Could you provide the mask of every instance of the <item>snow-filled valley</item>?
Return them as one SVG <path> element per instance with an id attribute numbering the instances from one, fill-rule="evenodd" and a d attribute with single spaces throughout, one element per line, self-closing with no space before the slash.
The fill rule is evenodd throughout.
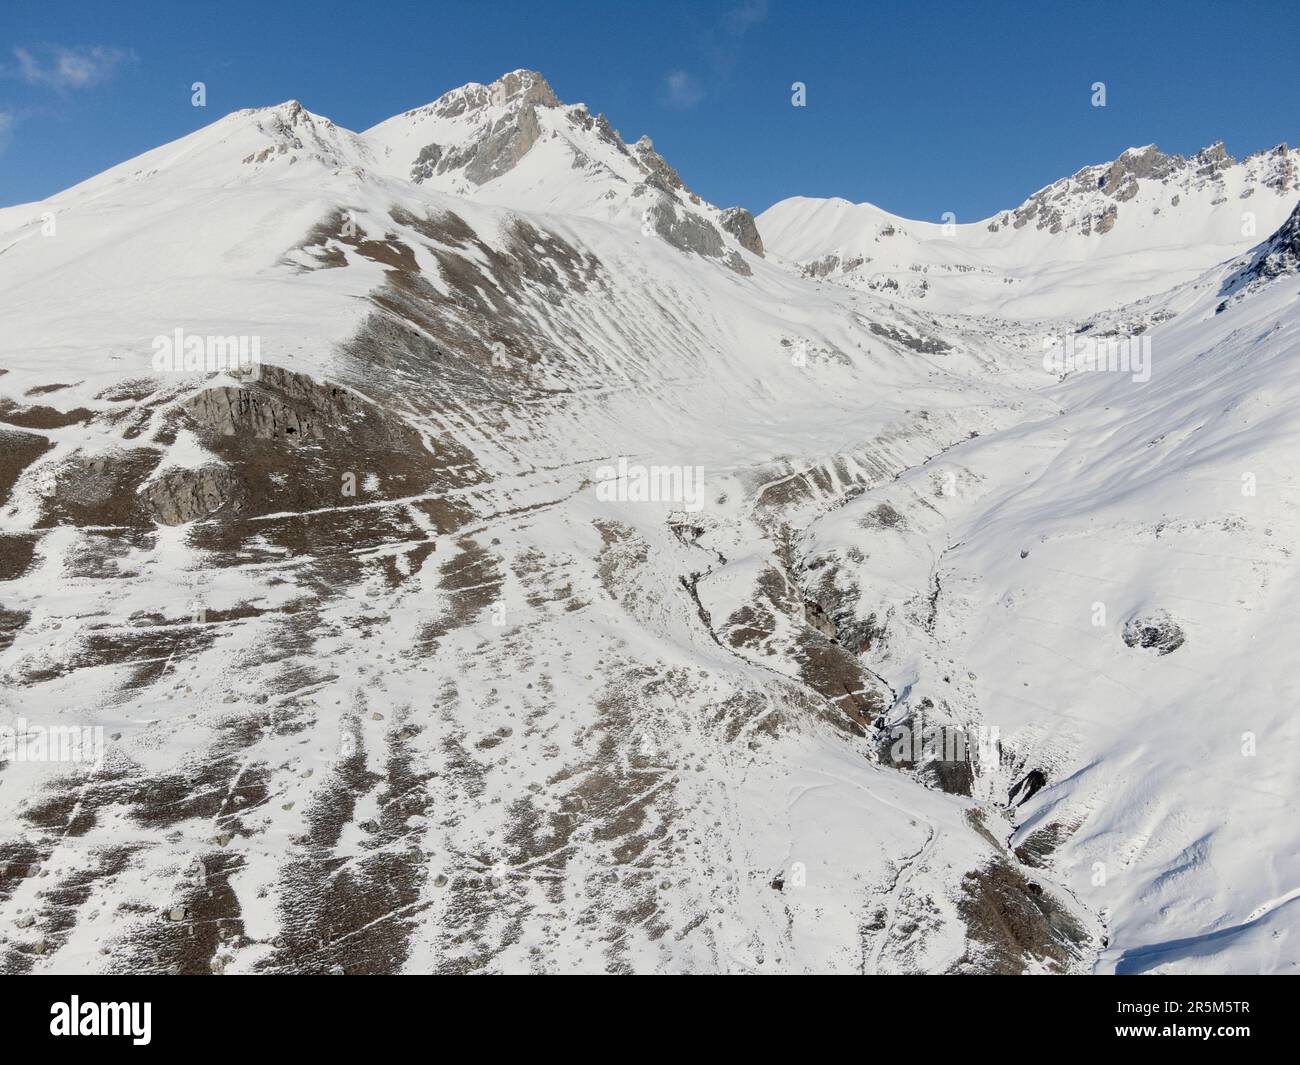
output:
<path id="1" fill-rule="evenodd" d="M 760 215 L 698 198 L 646 137 L 630 144 L 587 106 L 562 104 L 539 74 L 517 70 L 354 134 L 294 103 L 233 114 L 43 201 L 0 212 L 0 972 L 456 972 L 1285 973 L 1300 964 L 1300 745 L 1296 545 L 1300 524 L 1300 152 L 1280 146 L 1236 162 L 1217 145 L 1188 160 L 1143 147 L 1075 174 L 982 222 L 916 222 L 841 200 L 787 199 Z"/>

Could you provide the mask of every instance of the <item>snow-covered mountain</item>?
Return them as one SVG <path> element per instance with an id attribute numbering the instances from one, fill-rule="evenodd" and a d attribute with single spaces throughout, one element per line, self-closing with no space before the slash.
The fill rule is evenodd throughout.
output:
<path id="1" fill-rule="evenodd" d="M 490 85 L 471 84 L 448 93 L 433 103 L 382 122 L 365 133 L 366 140 L 380 148 L 383 167 L 395 177 L 438 191 L 518 209 L 586 216 L 614 222 L 636 222 L 674 244 L 711 257 L 724 257 L 732 268 L 745 273 L 744 259 L 730 246 L 733 239 L 757 255 L 763 254 L 750 213 L 739 207 L 721 211 L 690 192 L 674 169 L 655 151 L 647 135 L 627 146 L 601 113 L 593 116 L 585 104 L 564 107 L 539 73 L 516 70 Z"/>
<path id="2" fill-rule="evenodd" d="M 1188 158 L 1163 154 L 1155 145 L 1129 149 L 1112 162 L 1087 167 L 1034 193 L 1019 208 L 966 224 L 952 216 L 929 223 L 902 219 L 865 203 L 797 197 L 779 202 L 757 220 L 770 251 L 803 269 L 804 273 L 936 311 L 994 314 L 1020 319 L 1086 315 L 1194 280 L 1203 271 L 1261 242 L 1288 216 L 1300 192 L 1300 150 L 1282 145 L 1236 161 L 1217 143 Z"/>
<path id="3" fill-rule="evenodd" d="M 1143 150 L 1050 187 L 1008 215 L 950 232 L 835 201 L 785 201 L 759 217 L 702 202 L 644 137 L 630 145 L 587 107 L 563 105 L 538 73 L 516 71 L 353 134 L 293 103 L 237 113 L 42 202 L 0 210 L 0 677 L 0 955 L 1 971 L 722 971 L 981 972 L 1294 970 L 1299 847 L 1290 807 L 1298 762 L 1288 641 L 1294 638 L 1297 278 L 1294 152 L 1182 160 Z M 928 291 L 887 286 L 865 260 L 889 256 Z M 90 744 L 94 760 L 48 757 L 63 726 Z M 1230 213 L 1256 209 L 1260 235 L 1245 239 Z"/>

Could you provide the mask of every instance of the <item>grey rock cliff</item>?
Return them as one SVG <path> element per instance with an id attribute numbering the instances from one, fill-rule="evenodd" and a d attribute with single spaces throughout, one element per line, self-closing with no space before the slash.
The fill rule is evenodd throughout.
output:
<path id="1" fill-rule="evenodd" d="M 233 472 L 224 466 L 213 464 L 193 469 L 177 469 L 164 472 L 141 488 L 140 496 L 152 518 L 160 524 L 171 526 L 185 523 L 220 510 L 239 495 L 239 482 Z"/>
<path id="2" fill-rule="evenodd" d="M 720 220 L 723 229 L 736 238 L 743 248 L 760 257 L 764 257 L 764 246 L 754 218 L 750 211 L 742 207 L 733 207 L 723 211 Z"/>

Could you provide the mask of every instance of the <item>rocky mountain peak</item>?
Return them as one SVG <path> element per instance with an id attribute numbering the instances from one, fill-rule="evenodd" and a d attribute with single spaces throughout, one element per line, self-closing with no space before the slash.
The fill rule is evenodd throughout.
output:
<path id="1" fill-rule="evenodd" d="M 1297 152 L 1289 148 L 1287 142 L 1283 142 L 1273 148 L 1259 151 L 1248 155 L 1243 161 L 1243 165 L 1259 184 L 1278 193 L 1283 193 L 1300 189 L 1300 169 L 1297 164 Z"/>
<path id="2" fill-rule="evenodd" d="M 749 273 L 741 249 L 761 258 L 764 248 L 752 215 L 741 207 L 724 212 L 700 199 L 644 135 L 629 147 L 605 117 L 582 103 L 563 104 L 540 73 L 517 69 L 487 85 L 469 84 L 446 94 L 428 106 L 401 114 L 367 131 L 364 138 L 383 155 L 384 165 L 400 178 L 463 196 L 475 196 L 478 189 L 511 174 L 509 180 L 485 193 L 488 198 L 519 197 L 543 209 L 576 211 L 640 228 L 647 226 L 666 242 L 682 251 L 718 260 L 737 273 Z"/>
<path id="3" fill-rule="evenodd" d="M 442 118 L 458 118 L 469 113 L 504 107 L 514 110 L 522 110 L 540 106 L 550 108 L 562 106 L 551 87 L 539 72 L 520 69 L 505 74 L 489 84 L 471 83 L 449 91 L 430 104 L 407 113 L 412 116 L 430 113 Z"/>
<path id="4" fill-rule="evenodd" d="M 1015 210 L 1001 213 L 987 225 L 991 233 L 1009 227 L 1019 230 L 1029 225 L 1052 234 L 1075 232 L 1083 235 L 1108 233 L 1124 211 L 1143 210 L 1154 215 L 1165 209 L 1176 209 L 1189 194 L 1208 194 L 1211 206 L 1226 202 L 1230 195 L 1245 200 L 1260 186 L 1284 194 L 1300 187 L 1295 155 L 1284 145 L 1237 160 L 1219 140 L 1188 157 L 1164 153 L 1154 144 L 1129 148 L 1111 162 L 1088 166 L 1038 191 Z M 1125 209 L 1120 206 L 1138 198 L 1143 193 L 1142 202 Z"/>
<path id="5" fill-rule="evenodd" d="M 554 109 L 562 106 L 548 82 L 537 72 L 520 69 L 506 74 L 489 84 L 471 83 L 448 92 L 428 106 L 407 113 L 399 118 L 419 124 L 432 120 L 448 132 L 447 123 L 464 130 L 451 137 L 443 136 L 422 145 L 411 165 L 410 180 L 421 183 L 435 176 L 459 171 L 473 185 L 483 185 L 513 168 L 542 136 L 537 109 Z"/>
<path id="6" fill-rule="evenodd" d="M 340 128 L 328 119 L 310 112 L 298 100 L 289 100 L 277 105 L 237 112 L 235 117 L 250 120 L 252 129 L 264 140 L 261 147 L 243 157 L 241 163 L 257 167 L 282 159 L 291 163 L 307 157 L 331 169 L 354 168 L 369 164 L 369 151 L 356 135 Z"/>
<path id="7" fill-rule="evenodd" d="M 633 154 L 647 174 L 648 183 L 664 191 L 685 190 L 685 185 L 677 171 L 656 151 L 650 138 L 643 135 L 633 146 Z"/>
<path id="8" fill-rule="evenodd" d="M 538 72 L 520 69 L 506 74 L 489 85 L 489 96 L 495 105 L 504 105 L 517 102 L 522 106 L 560 107 L 561 103 L 545 78 Z"/>

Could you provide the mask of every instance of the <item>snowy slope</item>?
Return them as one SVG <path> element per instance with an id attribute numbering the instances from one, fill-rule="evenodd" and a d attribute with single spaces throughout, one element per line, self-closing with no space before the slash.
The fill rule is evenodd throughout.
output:
<path id="1" fill-rule="evenodd" d="M 835 569 L 840 588 L 864 591 L 853 603 L 858 617 L 889 615 L 889 637 L 869 657 L 873 668 L 909 691 L 911 706 L 931 698 L 934 718 L 964 728 L 996 728 L 1004 744 L 1004 765 L 983 782 L 997 797 L 1039 770 L 1048 785 L 1017 805 L 1013 842 L 1033 865 L 1054 867 L 1087 904 L 1108 916 L 1110 946 L 1098 963 L 1102 971 L 1185 971 L 1184 960 L 1207 954 L 1211 971 L 1294 972 L 1294 927 L 1283 910 L 1299 877 L 1295 820 L 1287 816 L 1300 763 L 1300 737 L 1291 710 L 1298 684 L 1286 645 L 1291 638 L 1300 493 L 1293 471 L 1300 431 L 1294 415 L 1299 394 L 1295 273 L 1216 316 L 1228 267 L 1213 271 L 1162 305 L 1177 316 L 1151 330 L 1152 375 L 1144 385 L 1122 374 L 1073 374 L 1048 392 L 1060 413 L 950 450 L 941 460 L 857 499 L 813 528 L 812 551 Z M 881 549 L 859 561 L 862 522 L 885 506 L 893 516 Z M 1168 628 L 1172 638 L 1147 647 L 1124 640 L 1135 627 Z M 1266 921 L 1269 934 L 1245 934 Z"/>
<path id="2" fill-rule="evenodd" d="M 1135 305 L 1103 294 L 1051 309 L 1052 323 L 976 317 L 823 280 L 767 256 L 741 216 L 698 201 L 644 141 L 630 147 L 584 108 L 561 105 L 538 75 L 519 70 L 353 135 L 293 103 L 237 114 L 43 202 L 0 211 L 0 435 L 0 728 L 101 727 L 97 764 L 0 759 L 0 971 L 658 971 L 1031 972 L 1293 967 L 1294 835 L 1268 804 L 1286 800 L 1295 765 L 1283 642 L 1295 502 L 1287 494 L 1296 280 L 1285 239 Z M 1152 378 L 1045 371 L 1043 333 L 1150 331 Z M 154 341 L 175 332 L 258 339 L 257 373 L 159 369 Z M 895 757 L 893 725 L 921 718 L 1002 736 L 961 758 Z M 620 462 L 703 479 L 670 499 L 608 490 Z M 1123 641 L 1165 611 L 1185 640 L 1168 655 Z M 1257 476 L 1257 496 L 1233 494 L 1245 471 Z M 1233 760 L 1248 728 L 1260 754 Z"/>

